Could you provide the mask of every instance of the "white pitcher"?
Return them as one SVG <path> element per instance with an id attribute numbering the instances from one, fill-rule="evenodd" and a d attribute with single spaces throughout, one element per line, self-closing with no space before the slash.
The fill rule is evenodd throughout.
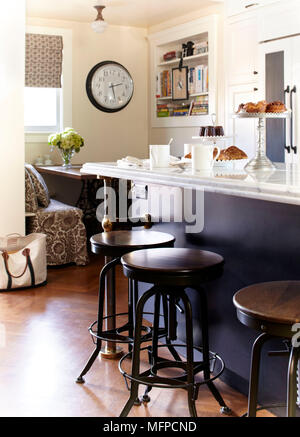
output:
<path id="1" fill-rule="evenodd" d="M 215 162 L 219 158 L 221 152 L 220 148 L 213 145 L 203 144 L 195 144 L 192 148 L 192 169 L 195 171 L 211 171 Z M 217 149 L 217 154 L 214 159 L 214 149 Z"/>

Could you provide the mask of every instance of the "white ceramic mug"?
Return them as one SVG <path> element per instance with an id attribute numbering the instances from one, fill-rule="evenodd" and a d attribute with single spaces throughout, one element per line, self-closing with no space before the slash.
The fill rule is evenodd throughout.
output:
<path id="1" fill-rule="evenodd" d="M 184 156 L 189 155 L 187 154 L 192 153 L 192 148 L 193 144 L 184 144 Z"/>
<path id="2" fill-rule="evenodd" d="M 220 148 L 213 145 L 201 144 L 195 144 L 192 148 L 192 167 L 193 171 L 211 171 L 215 162 L 218 158 L 221 152 Z M 217 154 L 214 159 L 213 153 L 215 148 L 218 150 Z"/>
<path id="3" fill-rule="evenodd" d="M 150 167 L 151 169 L 156 168 L 165 168 L 169 167 L 170 157 L 170 145 L 150 145 L 149 147 L 150 161 Z"/>

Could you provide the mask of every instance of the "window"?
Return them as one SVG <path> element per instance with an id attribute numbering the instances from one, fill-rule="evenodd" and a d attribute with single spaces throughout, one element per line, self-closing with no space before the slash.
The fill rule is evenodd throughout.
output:
<path id="1" fill-rule="evenodd" d="M 62 130 L 61 116 L 62 112 L 61 108 L 62 104 L 62 93 L 60 88 L 41 88 L 25 87 L 24 98 L 24 107 L 25 129 L 26 132 L 48 132 L 46 133 L 56 132 Z"/>
<path id="2" fill-rule="evenodd" d="M 63 39 L 62 81 L 62 88 L 55 87 L 53 88 L 43 88 L 42 84 L 37 87 L 33 84 L 29 87 L 24 87 L 25 119 L 25 141 L 28 143 L 40 143 L 47 142 L 49 133 L 60 131 L 64 128 L 72 125 L 72 30 L 62 28 L 38 26 L 26 26 L 26 33 L 52 35 L 60 35 Z M 51 60 L 51 69 L 54 64 Z"/>

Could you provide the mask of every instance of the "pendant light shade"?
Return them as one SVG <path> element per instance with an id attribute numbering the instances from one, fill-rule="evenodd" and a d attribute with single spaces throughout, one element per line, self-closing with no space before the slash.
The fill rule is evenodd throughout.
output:
<path id="1" fill-rule="evenodd" d="M 99 5 L 94 6 L 94 7 L 97 11 L 98 14 L 96 20 L 93 22 L 91 24 L 92 29 L 97 33 L 103 33 L 106 29 L 108 25 L 104 20 L 102 13 L 105 6 Z"/>

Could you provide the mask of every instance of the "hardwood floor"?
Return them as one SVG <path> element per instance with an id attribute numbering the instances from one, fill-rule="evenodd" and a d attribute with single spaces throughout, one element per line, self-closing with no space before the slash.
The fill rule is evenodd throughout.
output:
<path id="1" fill-rule="evenodd" d="M 92 256 L 91 263 L 86 267 L 78 267 L 72 266 L 49 270 L 48 285 L 34 290 L 0 293 L 0 341 L 5 339 L 4 344 L 0 343 L 0 416 L 7 416 L 94 416 L 111 417 L 118 416 L 128 397 L 123 378 L 118 371 L 118 362 L 98 359 L 86 377 L 86 385 L 77 385 L 75 381 L 93 348 L 87 328 L 96 317 L 98 274 L 103 262 L 102 258 Z M 188 417 L 188 411 L 185 391 L 153 389 L 150 404 L 133 408 L 130 415 L 137 417 Z M 221 382 L 216 383 L 236 417 L 246 412 L 247 402 L 246 397 L 233 390 Z M 197 403 L 198 416 L 220 416 L 218 406 L 206 388 L 202 386 Z M 127 284 L 120 271 L 118 275 L 119 286 L 117 296 L 118 310 L 125 310 L 127 299 Z M 260 415 L 271 415 L 265 412 Z"/>

